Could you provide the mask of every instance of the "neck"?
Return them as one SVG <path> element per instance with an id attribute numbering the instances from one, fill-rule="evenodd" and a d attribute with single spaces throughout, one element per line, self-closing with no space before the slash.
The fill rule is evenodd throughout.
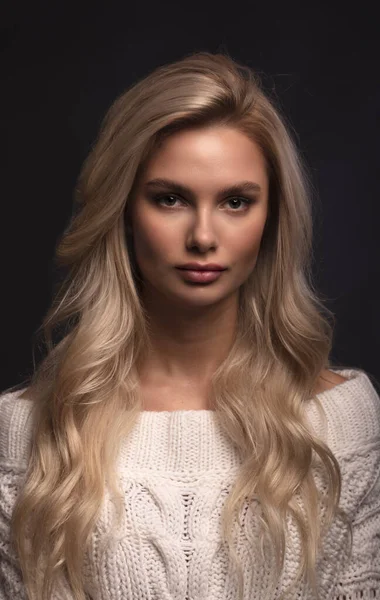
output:
<path id="1" fill-rule="evenodd" d="M 149 326 L 151 349 L 147 356 L 143 358 L 139 371 L 142 377 L 173 381 L 185 383 L 196 382 L 201 385 L 207 384 L 211 376 L 227 355 L 233 343 L 236 329 L 237 313 L 237 296 L 232 296 L 217 304 L 203 306 L 199 305 L 190 307 L 172 306 L 165 298 L 161 302 L 159 297 L 156 293 L 152 301 L 153 295 L 145 296 L 143 300 L 145 308 L 149 317 Z"/>

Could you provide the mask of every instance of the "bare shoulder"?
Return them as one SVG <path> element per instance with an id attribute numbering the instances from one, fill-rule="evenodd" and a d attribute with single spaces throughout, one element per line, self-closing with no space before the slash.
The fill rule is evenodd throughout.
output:
<path id="1" fill-rule="evenodd" d="M 315 394 L 318 394 L 332 389 L 338 385 L 348 380 L 344 377 L 335 372 L 325 369 L 321 371 L 316 387 Z"/>

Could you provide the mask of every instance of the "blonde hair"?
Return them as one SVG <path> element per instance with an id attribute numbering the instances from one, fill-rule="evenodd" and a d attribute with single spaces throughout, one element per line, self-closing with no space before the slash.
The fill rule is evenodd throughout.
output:
<path id="1" fill-rule="evenodd" d="M 255 268 L 239 291 L 238 323 L 233 348 L 213 376 L 213 406 L 222 428 L 241 452 L 242 464 L 222 512 L 223 536 L 239 574 L 239 599 L 242 595 L 243 576 L 233 544 L 236 525 L 241 527 L 240 512 L 246 500 L 259 499 L 262 559 L 272 564 L 264 554 L 264 539 L 269 535 L 268 551 L 275 554 L 275 566 L 270 578 L 274 590 L 284 565 L 288 515 L 297 523 L 302 548 L 297 576 L 288 593 L 306 576 L 317 597 L 316 564 L 323 538 L 337 515 L 347 521 L 347 514 L 340 508 L 341 476 L 339 464 L 329 447 L 311 431 L 305 415 L 306 404 L 313 398 L 324 419 L 324 409 L 314 392 L 321 370 L 330 367 L 334 315 L 324 306 L 311 278 L 313 185 L 280 108 L 265 94 L 258 74 L 224 54 L 200 52 L 154 70 L 121 94 L 107 111 L 95 143 L 83 165 L 75 191 L 76 208 L 56 248 L 56 263 L 67 270 L 38 332 L 43 334 L 47 352 L 21 396 L 32 401 L 34 430 L 26 478 L 12 513 L 11 536 L 18 555 L 29 599 L 48 600 L 57 576 L 64 573 L 71 585 L 75 600 L 85 600 L 82 564 L 109 483 L 117 508 L 117 528 L 123 513 L 123 494 L 115 467 L 121 440 L 131 431 L 142 408 L 137 365 L 149 346 L 148 317 L 140 301 L 140 276 L 125 229 L 128 203 L 142 167 L 165 137 L 184 128 L 217 125 L 235 127 L 257 143 L 265 158 L 269 179 L 269 214 Z M 328 493 L 320 494 L 312 472 L 315 466 L 322 466 L 327 476 Z"/>

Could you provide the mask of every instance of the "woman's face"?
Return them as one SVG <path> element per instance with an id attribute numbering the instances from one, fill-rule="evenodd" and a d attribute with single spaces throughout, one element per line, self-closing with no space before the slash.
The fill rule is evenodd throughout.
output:
<path id="1" fill-rule="evenodd" d="M 205 306 L 219 302 L 235 294 L 255 267 L 268 211 L 268 181 L 264 158 L 258 146 L 243 134 L 235 129 L 223 126 L 177 132 L 164 140 L 151 156 L 140 176 L 128 209 L 133 236 L 134 253 L 144 284 L 144 296 L 147 292 L 151 298 L 164 297 L 169 301 L 182 306 Z M 189 280 L 186 271 L 177 268 L 189 262 L 216 263 L 225 268 L 214 282 L 198 283 Z M 229 187 L 237 186 L 243 182 L 251 182 L 251 188 L 222 191 Z M 165 184 L 161 180 L 171 180 Z"/>

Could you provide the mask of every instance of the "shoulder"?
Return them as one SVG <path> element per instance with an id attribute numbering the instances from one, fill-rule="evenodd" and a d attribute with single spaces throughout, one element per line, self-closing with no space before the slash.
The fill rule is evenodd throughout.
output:
<path id="1" fill-rule="evenodd" d="M 373 384 L 369 375 L 363 369 L 341 368 L 334 371 L 327 370 L 323 372 L 323 378 L 320 383 L 320 389 L 317 393 L 323 411 L 322 415 L 316 402 L 312 400 L 307 409 L 312 424 L 318 435 L 322 436 L 335 453 L 348 453 L 357 451 L 359 447 L 364 448 L 371 444 L 380 445 L 380 397 Z"/>
<path id="2" fill-rule="evenodd" d="M 319 394 L 326 391 L 333 389 L 337 385 L 346 381 L 348 381 L 348 378 L 328 369 L 325 369 L 320 372 L 319 379 L 318 378 L 315 394 Z"/>
<path id="3" fill-rule="evenodd" d="M 19 396 L 26 390 L 17 390 L 19 391 L 3 392 L 0 396 L 0 465 L 7 467 L 19 466 L 23 467 L 27 462 L 30 450 L 32 418 L 31 420 L 32 402 Z"/>

